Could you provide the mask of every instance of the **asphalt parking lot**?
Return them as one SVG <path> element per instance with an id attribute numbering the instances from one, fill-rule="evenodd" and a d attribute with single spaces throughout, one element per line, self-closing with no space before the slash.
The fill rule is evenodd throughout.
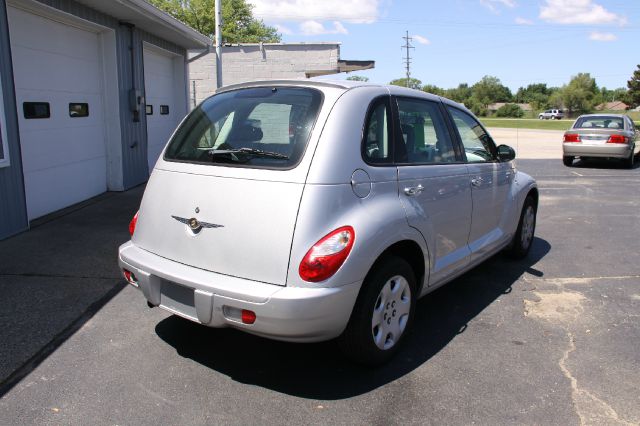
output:
<path id="1" fill-rule="evenodd" d="M 141 294 L 121 281 L 116 261 L 117 245 L 127 239 L 127 224 L 138 203 L 142 188 L 119 194 L 108 194 L 42 222 L 29 232 L 0 242 L 0 337 L 0 418 L 3 424 L 549 424 L 640 424 L 640 168 L 625 170 L 621 165 L 602 162 L 577 163 L 572 169 L 562 166 L 557 133 L 496 131 L 493 136 L 501 143 L 511 143 L 520 153 L 517 167 L 537 178 L 541 194 L 536 237 L 529 258 L 515 263 L 500 254 L 419 302 L 414 330 L 393 362 L 373 371 L 346 362 L 331 342 L 305 345 L 270 341 L 234 331 L 205 328 L 157 309 L 148 309 Z"/>

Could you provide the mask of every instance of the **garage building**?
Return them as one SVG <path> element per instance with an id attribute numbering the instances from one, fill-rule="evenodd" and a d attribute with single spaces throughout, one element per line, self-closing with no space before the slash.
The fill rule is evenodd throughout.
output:
<path id="1" fill-rule="evenodd" d="M 212 41 L 142 0 L 103 1 L 99 0 L 0 0 L 0 240 L 27 229 L 30 221 L 107 191 L 122 191 L 145 182 L 162 148 L 173 130 L 188 110 L 188 81 L 187 50 L 207 48 Z"/>

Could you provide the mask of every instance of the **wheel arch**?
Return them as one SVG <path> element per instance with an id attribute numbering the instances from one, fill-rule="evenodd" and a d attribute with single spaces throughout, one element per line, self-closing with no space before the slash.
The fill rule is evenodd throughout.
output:
<path id="1" fill-rule="evenodd" d="M 383 251 L 375 260 L 372 264 L 368 272 L 364 282 L 366 282 L 368 277 L 377 265 L 381 263 L 384 258 L 391 256 L 395 256 L 404 259 L 411 267 L 414 273 L 418 287 L 416 297 L 420 295 L 423 287 L 426 281 L 426 277 L 427 269 L 425 259 L 428 258 L 421 247 L 415 240 L 405 239 L 392 244 Z"/>

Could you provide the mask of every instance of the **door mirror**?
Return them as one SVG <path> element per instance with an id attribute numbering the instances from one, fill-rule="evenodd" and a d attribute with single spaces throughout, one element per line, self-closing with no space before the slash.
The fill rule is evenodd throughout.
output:
<path id="1" fill-rule="evenodd" d="M 501 162 L 507 162 L 512 160 L 516 158 L 516 154 L 514 149 L 507 145 L 500 145 L 497 147 L 498 157 Z"/>

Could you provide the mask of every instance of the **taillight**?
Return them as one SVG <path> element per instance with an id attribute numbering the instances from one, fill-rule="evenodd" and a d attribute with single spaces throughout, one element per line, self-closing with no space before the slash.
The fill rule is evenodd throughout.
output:
<path id="1" fill-rule="evenodd" d="M 616 143 L 623 144 L 628 143 L 628 138 L 623 135 L 611 135 L 608 140 L 607 143 Z"/>
<path id="2" fill-rule="evenodd" d="M 136 225 L 137 224 L 138 212 L 136 212 L 136 213 L 130 222 L 129 227 L 129 232 L 131 237 L 132 237 L 135 231 Z"/>
<path id="3" fill-rule="evenodd" d="M 354 230 L 350 225 L 336 229 L 318 241 L 307 253 L 301 262 L 299 268 L 299 274 L 302 279 L 309 282 L 319 282 L 327 279 L 334 275 L 344 262 L 349 254 L 353 246 L 355 238 L 355 234 Z"/>
<path id="4" fill-rule="evenodd" d="M 580 135 L 578 134 L 565 134 L 564 137 L 564 142 L 567 143 L 567 142 L 572 143 L 577 143 L 581 142 Z"/>

